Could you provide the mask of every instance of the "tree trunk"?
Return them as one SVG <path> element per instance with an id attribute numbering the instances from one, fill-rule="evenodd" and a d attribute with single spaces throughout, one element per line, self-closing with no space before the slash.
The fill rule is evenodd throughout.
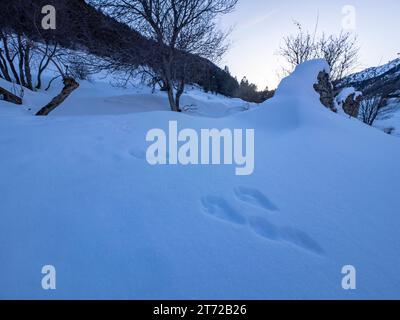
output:
<path id="1" fill-rule="evenodd" d="M 19 76 L 21 83 L 21 85 L 25 87 L 27 86 L 26 84 L 24 72 L 24 60 L 25 62 L 22 40 L 20 35 L 17 36 L 18 41 L 18 45 L 19 61 L 18 65 L 19 67 Z"/>
<path id="2" fill-rule="evenodd" d="M 179 108 L 176 104 L 175 96 L 174 95 L 173 82 L 171 74 L 171 70 L 172 58 L 170 57 L 165 57 L 164 55 L 163 60 L 163 72 L 164 74 L 163 79 L 164 77 L 163 82 L 167 90 L 168 98 L 171 109 L 171 110 L 175 112 L 180 112 Z"/>
<path id="3" fill-rule="evenodd" d="M 168 91 L 168 87 L 163 80 L 162 82 L 161 80 L 160 87 L 160 91 L 162 92 L 166 92 Z"/>
<path id="4" fill-rule="evenodd" d="M 46 43 L 46 48 L 44 53 L 39 65 L 37 76 L 37 83 L 35 89 L 39 90 L 42 86 L 42 74 L 47 68 L 50 63 L 52 58 L 55 54 L 57 49 L 57 45 L 55 45 L 53 50 L 49 52 L 49 45 L 50 44 Z"/>
<path id="5" fill-rule="evenodd" d="M 27 42 L 25 47 L 24 50 L 25 50 L 24 55 L 24 65 L 26 80 L 27 88 L 31 90 L 33 90 L 33 86 L 32 79 L 30 64 L 30 43 Z"/>
<path id="6" fill-rule="evenodd" d="M 47 67 L 49 63 L 50 60 L 48 59 L 46 63 L 43 66 L 43 59 L 40 63 L 37 75 L 37 83 L 35 89 L 40 90 L 42 86 L 42 74 Z"/>
<path id="7" fill-rule="evenodd" d="M 4 77 L 4 79 L 10 82 L 12 81 L 12 80 L 8 71 L 7 63 L 4 57 L 3 56 L 1 49 L 0 50 L 0 69 Z"/>
<path id="8" fill-rule="evenodd" d="M 36 90 L 40 90 L 42 86 L 41 77 L 41 75 L 42 73 L 40 69 L 38 71 L 37 78 L 37 82 L 35 88 Z"/>
<path id="9" fill-rule="evenodd" d="M 170 85 L 168 88 L 168 98 L 170 106 L 172 111 L 177 112 L 178 112 L 178 108 L 176 104 L 174 94 L 173 89 Z"/>
<path id="10" fill-rule="evenodd" d="M 21 98 L 17 96 L 5 89 L 1 87 L 0 88 L 0 95 L 2 95 L 3 96 L 5 101 L 20 105 L 22 104 L 22 100 Z"/>
<path id="11" fill-rule="evenodd" d="M 64 86 L 60 94 L 56 96 L 53 100 L 39 111 L 36 115 L 37 116 L 46 116 L 52 111 L 65 101 L 71 93 L 79 87 L 79 83 L 76 82 L 74 78 L 69 77 L 65 77 L 63 80 Z"/>
<path id="12" fill-rule="evenodd" d="M 176 100 L 175 98 L 176 104 L 176 105 L 178 112 L 181 112 L 180 105 L 180 99 L 184 91 L 185 83 L 185 81 L 184 80 L 180 80 L 180 81 L 176 95 Z"/>
<path id="13" fill-rule="evenodd" d="M 23 84 L 20 81 L 19 77 L 14 65 L 13 60 L 10 53 L 8 46 L 8 42 L 6 34 L 0 33 L 1 36 L 3 41 L 4 51 L 4 52 L 10 68 L 12 72 L 14 77 L 17 84 L 19 85 Z"/>

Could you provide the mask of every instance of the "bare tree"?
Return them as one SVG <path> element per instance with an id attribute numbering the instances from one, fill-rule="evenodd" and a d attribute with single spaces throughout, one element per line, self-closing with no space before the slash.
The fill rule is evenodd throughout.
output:
<path id="1" fill-rule="evenodd" d="M 162 85 L 167 92 L 170 106 L 173 111 L 180 111 L 180 98 L 183 93 L 191 60 L 184 58 L 185 54 L 191 54 L 214 60 L 221 56 L 228 49 L 225 44 L 226 34 L 217 29 L 216 18 L 220 15 L 230 13 L 235 7 L 238 0 L 89 0 L 91 4 L 120 21 L 129 25 L 157 43 L 157 52 L 153 52 L 156 63 L 152 65 L 151 70 L 155 73 L 155 77 L 161 79 Z"/>
<path id="2" fill-rule="evenodd" d="M 19 0 L 9 4 L 8 13 L 12 12 L 20 15 L 19 19 L 21 20 L 19 24 L 13 23 L 11 17 L 7 24 L 12 25 L 7 27 L 2 26 L 0 30 L 0 69 L 3 78 L 9 81 L 14 82 L 31 90 L 40 89 L 42 85 L 42 77 L 43 73 L 49 66 L 60 48 L 54 38 L 53 34 L 42 29 L 41 22 L 41 12 L 43 5 L 39 1 L 27 3 Z M 62 1 L 57 1 L 57 7 L 60 11 L 65 9 L 65 3 Z M 65 26 L 59 26 L 57 32 L 62 33 L 67 31 Z M 36 85 L 32 76 L 34 73 L 36 76 Z M 2 19 L 7 19 L 7 15 L 3 14 Z"/>
<path id="3" fill-rule="evenodd" d="M 338 36 L 333 35 L 327 36 L 323 33 L 317 44 L 317 56 L 326 60 L 331 68 L 331 79 L 334 81 L 339 80 L 350 74 L 358 64 L 358 54 L 359 50 L 357 37 L 353 36 L 349 33 L 341 32 Z"/>
<path id="4" fill-rule="evenodd" d="M 53 44 L 47 41 L 46 40 L 45 44 L 36 44 L 35 48 L 37 53 L 38 51 L 41 55 L 37 70 L 37 77 L 35 89 L 39 90 L 40 89 L 42 88 L 42 77 L 43 73 L 49 66 L 51 62 L 55 60 L 59 48 L 57 44 Z"/>
<path id="5" fill-rule="evenodd" d="M 345 32 L 341 32 L 340 34 L 327 36 L 324 33 L 318 37 L 315 30 L 313 33 L 303 30 L 301 24 L 296 22 L 298 30 L 297 34 L 288 36 L 284 38 L 283 43 L 278 53 L 286 60 L 289 68 L 285 70 L 288 74 L 298 65 L 310 59 L 321 58 L 325 59 L 328 63 L 331 69 L 331 80 L 334 81 L 341 79 L 351 73 L 357 65 L 359 48 L 357 37 Z"/>
<path id="6" fill-rule="evenodd" d="M 383 108 L 385 104 L 384 99 L 380 96 L 373 96 L 375 97 L 364 98 L 360 105 L 360 109 L 359 116 L 362 121 L 366 124 L 372 126 L 377 118 L 380 112 Z"/>
<path id="7" fill-rule="evenodd" d="M 49 41 L 41 42 L 35 42 L 24 36 L 10 31 L 0 30 L 0 37 L 1 41 L 0 50 L 0 69 L 2 77 L 7 81 L 14 82 L 31 90 L 37 89 L 41 89 L 42 83 L 42 74 L 45 71 L 60 52 L 58 45 Z M 36 85 L 34 82 L 32 74 L 36 74 Z"/>
<path id="8" fill-rule="evenodd" d="M 296 27 L 298 28 L 298 32 L 296 36 L 291 35 L 283 38 L 283 44 L 280 48 L 279 53 L 286 60 L 289 65 L 289 69 L 285 70 L 286 73 L 290 73 L 296 66 L 306 61 L 316 58 L 317 54 L 317 47 L 315 43 L 315 39 L 313 35 L 306 31 L 304 31 L 300 23 L 295 22 Z"/>
<path id="9" fill-rule="evenodd" d="M 0 59 L 2 62 L 1 70 L 5 79 L 9 81 L 14 81 L 18 84 L 31 89 L 31 75 L 29 63 L 31 59 L 31 47 L 32 43 L 26 39 L 22 35 L 18 35 L 8 30 L 0 30 L 1 45 L 0 50 Z"/>

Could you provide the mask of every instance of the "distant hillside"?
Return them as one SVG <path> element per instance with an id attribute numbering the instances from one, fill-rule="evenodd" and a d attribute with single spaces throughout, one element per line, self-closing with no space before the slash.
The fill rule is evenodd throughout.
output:
<path id="1" fill-rule="evenodd" d="M 341 88 L 344 87 L 353 87 L 359 91 L 363 92 L 363 96 L 373 96 L 380 95 L 391 98 L 400 98 L 400 57 L 382 66 L 370 68 L 358 73 L 349 76 L 337 83 L 337 87 Z"/>
<path id="2" fill-rule="evenodd" d="M 0 15 L 0 28 L 9 28 L 18 33 L 24 34 L 36 41 L 40 41 L 44 39 L 54 41 L 67 48 L 74 49 L 84 49 L 91 53 L 101 57 L 116 57 L 120 63 L 132 65 L 146 65 L 151 67 L 155 62 L 151 52 L 159 49 L 154 42 L 144 37 L 139 33 L 125 25 L 120 23 L 96 10 L 82 0 L 2 0 Z M 192 67 L 190 81 L 199 84 L 206 90 L 214 91 L 229 96 L 234 96 L 238 89 L 238 83 L 234 78 L 211 62 L 198 56 L 186 55 L 186 59 L 190 59 Z M 57 10 L 57 30 L 44 31 L 40 28 L 42 19 L 41 8 L 46 5 L 54 5 Z"/>
<path id="3" fill-rule="evenodd" d="M 396 59 L 384 65 L 367 69 L 361 72 L 353 74 L 343 79 L 339 82 L 335 84 L 337 89 L 340 90 L 347 87 L 351 87 L 358 91 L 362 92 L 363 97 L 368 101 L 372 101 L 376 98 L 380 97 L 384 99 L 384 103 L 377 112 L 376 118 L 373 122 L 373 126 L 391 135 L 400 136 L 400 59 Z M 367 106 L 364 110 L 364 115 L 359 116 L 367 118 L 375 113 L 374 109 L 368 109 Z"/>

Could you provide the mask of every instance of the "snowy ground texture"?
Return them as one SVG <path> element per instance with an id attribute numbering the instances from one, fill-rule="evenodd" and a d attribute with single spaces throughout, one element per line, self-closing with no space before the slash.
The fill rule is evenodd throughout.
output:
<path id="1" fill-rule="evenodd" d="M 242 101 L 204 94 L 197 89 L 189 90 L 184 99 L 184 104 L 197 106 L 189 115 L 168 112 L 166 98 L 161 92 L 153 95 L 145 89 L 121 90 L 104 83 L 84 83 L 62 107 L 47 118 L 32 117 L 32 113 L 55 93 L 25 93 L 25 106 L 20 107 L 0 101 L 0 298 L 76 299 L 327 299 L 400 298 L 400 200 L 398 187 L 400 180 L 400 140 L 354 120 L 332 113 L 322 106 L 312 87 L 319 71 L 326 68 L 324 61 L 312 61 L 299 66 L 293 74 L 282 81 L 274 98 L 259 106 L 247 105 Z M 177 120 L 179 128 L 255 128 L 255 173 L 246 177 L 235 176 L 233 166 L 150 166 L 145 159 L 147 130 L 167 127 L 170 120 Z M 43 291 L 41 268 L 49 263 L 57 269 L 57 290 Z M 357 270 L 357 290 L 347 291 L 341 289 L 342 268 L 352 264 Z"/>

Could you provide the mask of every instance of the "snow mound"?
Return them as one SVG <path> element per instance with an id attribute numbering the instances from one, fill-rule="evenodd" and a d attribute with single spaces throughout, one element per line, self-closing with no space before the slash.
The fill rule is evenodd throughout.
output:
<path id="1" fill-rule="evenodd" d="M 32 117 L 27 113 L 14 113 L 0 118 L 0 298 L 55 299 L 330 299 L 400 298 L 398 267 L 400 263 L 400 199 L 396 186 L 400 180 L 400 141 L 352 119 L 341 117 L 323 107 L 313 87 L 319 72 L 326 69 L 326 63 L 319 60 L 303 64 L 290 76 L 282 81 L 275 97 L 252 110 L 220 118 L 197 117 L 161 111 L 109 115 L 73 116 Z M 255 130 L 255 170 L 252 176 L 235 176 L 233 166 L 150 166 L 146 160 L 146 133 L 153 128 L 167 129 L 170 120 L 177 120 L 179 128 L 251 128 Z M 102 92 L 101 84 L 92 89 L 82 86 L 74 101 L 81 95 L 80 107 L 95 109 L 99 99 L 114 97 L 111 103 L 117 108 L 134 101 L 114 98 L 120 93 Z M 41 286 L 42 268 L 52 264 L 57 270 L 57 290 L 44 291 Z M 342 267 L 353 264 L 357 271 L 357 290 L 342 290 Z M 190 99 L 202 100 L 206 109 L 209 102 L 224 101 L 229 109 L 238 107 L 238 101 L 197 93 L 188 93 Z"/>
<path id="2" fill-rule="evenodd" d="M 317 59 L 309 61 L 297 66 L 292 74 L 284 79 L 282 81 L 276 91 L 275 97 L 286 97 L 289 93 L 291 98 L 301 99 L 304 98 L 308 99 L 312 98 L 311 96 L 315 97 L 316 93 L 312 86 L 316 83 L 318 74 L 322 71 L 324 71 L 329 74 L 330 70 L 328 63 L 322 59 Z"/>
<path id="3" fill-rule="evenodd" d="M 314 116 L 329 112 L 321 104 L 319 94 L 314 90 L 313 85 L 317 82 L 317 78 L 320 72 L 324 71 L 329 73 L 329 66 L 325 60 L 315 59 L 304 63 L 296 67 L 293 73 L 289 76 L 283 79 L 277 89 L 273 98 L 266 101 L 258 108 L 247 114 L 238 116 L 249 121 L 252 125 L 256 123 L 262 128 L 274 133 L 280 133 L 296 129 L 301 123 L 305 124 Z"/>

